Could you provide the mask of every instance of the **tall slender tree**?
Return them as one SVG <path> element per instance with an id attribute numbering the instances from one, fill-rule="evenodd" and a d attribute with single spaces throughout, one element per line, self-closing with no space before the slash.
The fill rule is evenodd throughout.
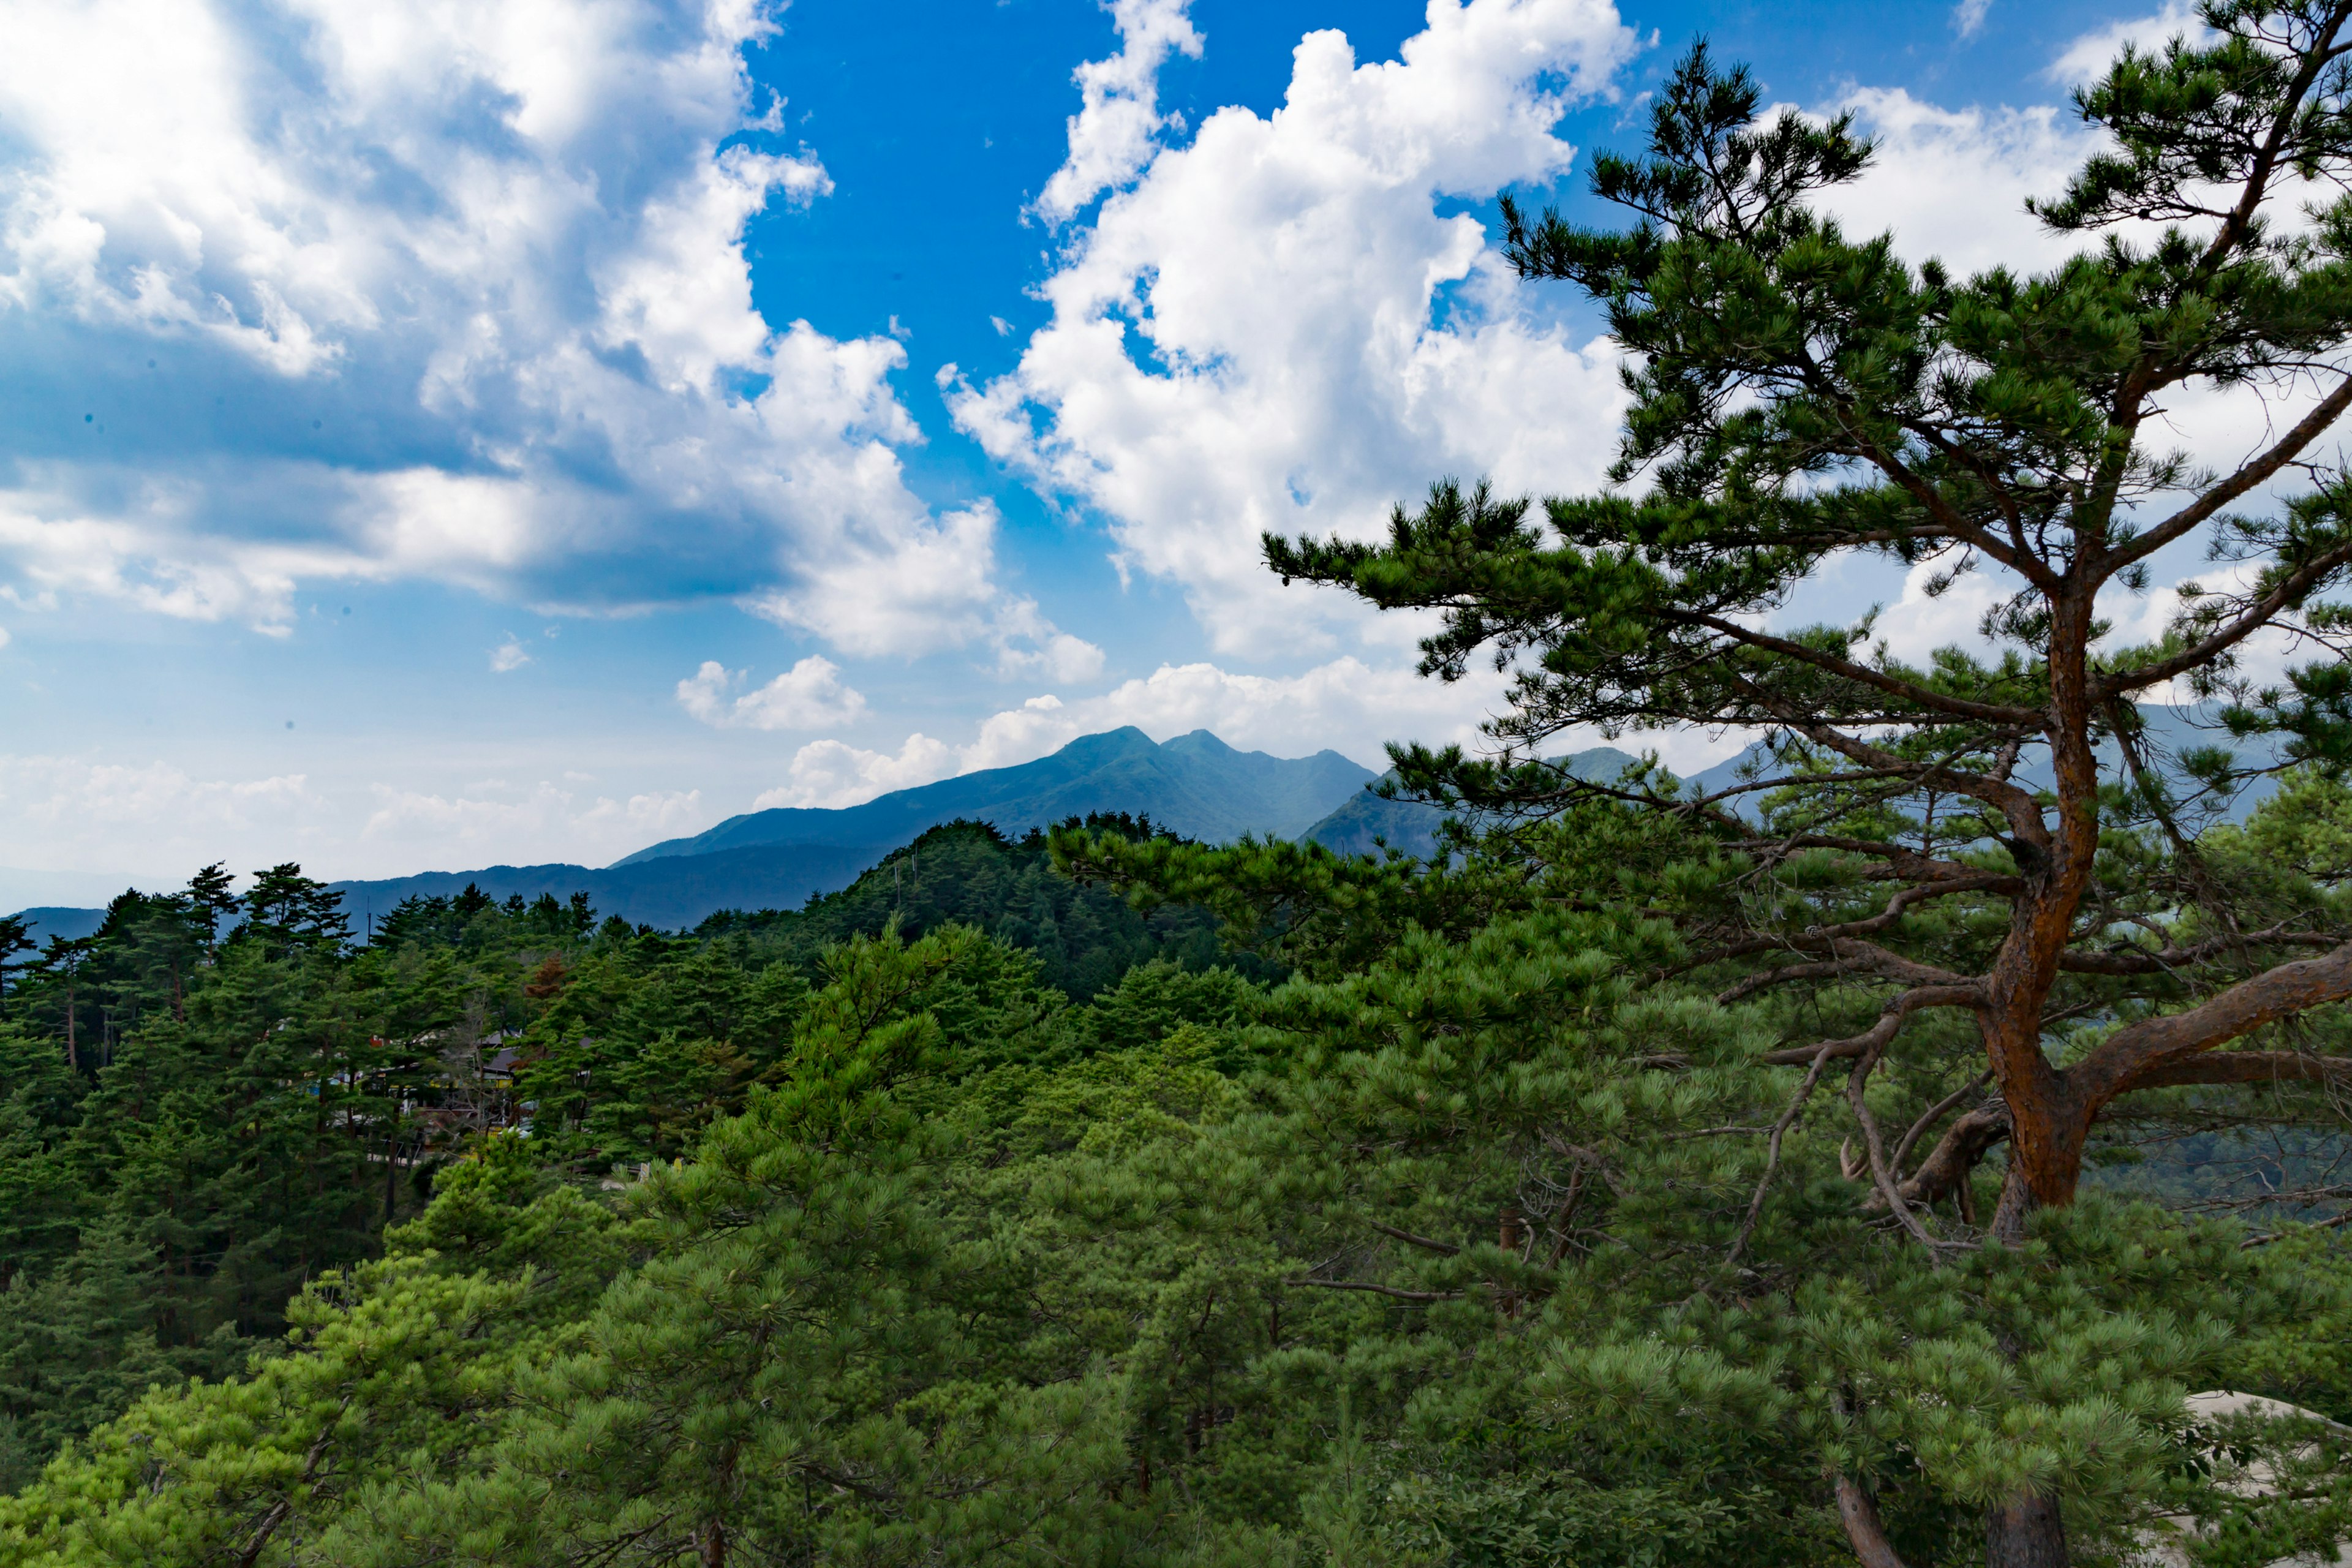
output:
<path id="1" fill-rule="evenodd" d="M 1436 799 L 1510 814 L 1605 796 L 1678 817 L 1733 857 L 1723 882 L 1688 915 L 1735 997 L 1801 987 L 1832 997 L 1875 989 L 1875 1017 L 1782 1046 L 1778 1059 L 1805 1073 L 1795 1107 L 1832 1065 L 1845 1068 L 1877 1203 L 1928 1247 L 1966 1245 L 1930 1213 L 1999 1144 L 2010 1148 L 1991 1234 L 2016 1240 L 2033 1207 L 2073 1202 L 2094 1128 L 2159 1089 L 2345 1081 L 2352 1061 L 2325 1051 L 2315 1012 L 2352 995 L 2352 927 L 2316 883 L 2243 856 L 2230 868 L 2199 829 L 2261 772 L 2352 763 L 2352 669 L 2340 658 L 2352 608 L 2329 600 L 2352 571 L 2352 476 L 2328 442 L 2352 383 L 2352 2 L 2205 0 L 2201 36 L 2123 55 L 2075 103 L 2110 143 L 2036 213 L 2051 229 L 2098 240 L 2047 273 L 1996 268 L 1966 279 L 1841 229 L 1815 198 L 1864 171 L 1874 150 L 1847 120 L 1760 119 L 1757 85 L 1695 47 L 1654 102 L 1647 155 L 1597 157 L 1592 188 L 1634 221 L 1602 232 L 1504 205 L 1510 258 L 1523 278 L 1574 282 L 1601 304 L 1628 361 L 1629 411 L 1609 493 L 1528 504 L 1443 484 L 1381 544 L 1266 539 L 1269 563 L 1286 577 L 1340 585 L 1384 607 L 1442 610 L 1423 668 L 1450 680 L 1484 657 L 1517 672 L 1498 761 L 1409 748 L 1397 755 L 1405 784 Z M 1980 652 L 1949 647 L 1917 663 L 1891 653 L 1874 620 L 1773 630 L 1798 584 L 1855 552 L 1927 570 L 1932 594 L 1975 572 L 1998 581 Z M 1592 785 L 1537 760 L 1560 731 L 1694 725 L 1759 736 L 1747 777 L 1702 797 L 1655 773 Z M 1869 1117 L 1869 1080 L 1923 1020 L 1956 1014 L 1972 1026 L 1992 1095 L 1957 1094 L 1892 1150 Z M 2201 411 L 2245 401 L 2279 410 L 2252 453 L 2218 470 L 2174 449 L 2167 416 L 2195 398 Z M 2109 624 L 2163 563 L 2200 544 L 2221 565 L 2152 643 L 2125 646 Z M 1988 1558 L 1998 1568 L 2067 1561 L 2055 1499 L 2030 1487 L 1990 1510 Z M 2269 644 L 2310 659 L 2272 685 L 2252 679 L 2248 654 Z M 1864 1561 L 1895 1562 L 1861 1497 L 1846 1520 Z"/>
<path id="2" fill-rule="evenodd" d="M 0 1016 L 5 1016 L 8 969 L 19 967 L 16 954 L 35 949 L 36 945 L 26 922 L 17 916 L 0 917 Z"/>

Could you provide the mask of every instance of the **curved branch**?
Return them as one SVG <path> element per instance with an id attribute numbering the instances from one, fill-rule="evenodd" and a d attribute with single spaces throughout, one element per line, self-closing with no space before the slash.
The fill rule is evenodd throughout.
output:
<path id="1" fill-rule="evenodd" d="M 1461 1299 L 1462 1291 L 1420 1291 L 1404 1289 L 1370 1282 L 1345 1280 L 1324 1280 L 1309 1279 L 1291 1279 L 1281 1281 L 1286 1287 L 1323 1289 L 1372 1293 L 1397 1300 L 1414 1302 L 1432 1302 Z"/>
<path id="2" fill-rule="evenodd" d="M 2168 973 L 2188 964 L 2198 963 L 2239 945 L 2336 946 L 2345 939 L 2320 933 L 2289 931 L 2284 924 L 2243 935 L 2219 935 L 2189 947 L 2169 947 L 2154 951 L 2128 948 L 2103 952 L 2069 950 L 2060 954 L 2059 968 L 2069 973 L 2125 976 Z"/>
<path id="3" fill-rule="evenodd" d="M 1931 1205 L 1959 1188 L 1987 1152 L 2011 1134 L 2011 1114 L 2005 1100 L 1997 1100 L 1971 1110 L 1954 1121 L 1911 1177 L 1903 1183 L 1899 1190 L 1909 1203 Z"/>
<path id="4" fill-rule="evenodd" d="M 1778 1167 L 1785 1134 L 1801 1115 L 1830 1058 L 1831 1046 L 1824 1045 L 1814 1051 L 1807 1075 L 1771 1129 L 1768 1142 L 1768 1155 L 1765 1169 L 1754 1191 L 1740 1228 L 1725 1259 L 1727 1266 L 1737 1262 L 1752 1237 L 1759 1218 L 1764 1201 Z"/>
<path id="5" fill-rule="evenodd" d="M 1914 1238 L 1931 1249 L 1940 1244 L 1927 1231 L 1897 1190 L 1895 1173 L 1891 1172 L 1877 1121 L 1866 1104 L 1866 1083 L 1895 1030 L 1887 1030 L 1886 1037 L 1859 1061 L 1849 1075 L 1847 1089 L 1849 1102 L 1863 1131 L 1870 1172 L 1878 1198 Z"/>
<path id="6" fill-rule="evenodd" d="M 2084 1113 L 2092 1114 L 2118 1094 L 2149 1082 L 2157 1070 L 2243 1036 L 2266 1024 L 2352 995 L 2352 941 L 2323 956 L 2284 964 L 2232 986 L 2197 1007 L 2137 1022 L 2118 1030 L 2065 1076 Z"/>
<path id="7" fill-rule="evenodd" d="M 2038 726 L 2044 722 L 2047 715 L 2036 710 L 1976 701 L 1938 693 L 1800 643 L 1741 626 L 1737 623 L 1708 615 L 1696 615 L 1686 618 L 1749 647 L 1778 653 L 1820 669 L 1901 698 L 1919 707 L 1957 717 L 1987 722 Z"/>
<path id="8" fill-rule="evenodd" d="M 1829 1060 L 1862 1057 L 1890 1043 L 1910 1013 L 1932 1007 L 1981 1007 L 1985 998 L 1981 981 L 1968 981 L 1954 984 L 1920 986 L 1892 998 L 1873 1027 L 1860 1035 L 1808 1047 L 1773 1050 L 1759 1058 L 1767 1065 L 1800 1065 L 1811 1062 L 1817 1052 L 1825 1053 Z"/>
<path id="9" fill-rule="evenodd" d="M 1983 775 L 1958 771 L 1940 764 L 1913 763 L 1846 734 L 1771 698 L 1752 682 L 1733 678 L 1751 700 L 1786 727 L 1867 767 L 1907 773 L 1923 784 L 1982 800 L 1998 810 L 2021 839 L 2046 848 L 2050 842 L 2049 828 L 2032 795 L 2019 786 Z"/>
<path id="10" fill-rule="evenodd" d="M 2222 508 L 2261 485 L 2285 467 L 2352 405 L 2352 374 L 2347 374 L 2339 386 L 2268 449 L 2194 501 L 2108 558 L 2116 567 L 2126 566 L 2145 558 L 2218 515 Z"/>
<path id="11" fill-rule="evenodd" d="M 2279 612 L 2304 597 L 2332 574 L 2352 562 L 2352 545 L 2345 545 L 2323 553 L 2288 575 L 2228 625 L 2187 649 L 2149 665 L 2101 676 L 2096 688 L 2103 696 L 2123 695 L 2165 682 L 2212 661 L 2242 639 L 2273 624 Z"/>
<path id="12" fill-rule="evenodd" d="M 2210 1053 L 2157 1064 L 2134 1076 L 2116 1093 L 2119 1095 L 2151 1089 L 2186 1086 L 2297 1082 L 2352 1083 L 2352 1059 L 2287 1052 L 2231 1051 Z"/>
<path id="13" fill-rule="evenodd" d="M 1987 1068 L 1932 1107 L 1919 1117 L 1898 1144 L 1890 1163 L 1899 1174 L 1912 1150 L 1922 1136 L 1970 1096 L 1980 1093 L 1992 1079 L 1991 1069 Z"/>

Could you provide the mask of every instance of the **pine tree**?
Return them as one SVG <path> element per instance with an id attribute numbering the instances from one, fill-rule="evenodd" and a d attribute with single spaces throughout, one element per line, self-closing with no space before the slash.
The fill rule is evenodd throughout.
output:
<path id="1" fill-rule="evenodd" d="M 1497 761 L 1406 750 L 1399 773 L 1428 797 L 1507 816 L 1610 797 L 1671 818 L 1727 857 L 1723 876 L 1683 911 L 1730 997 L 1811 994 L 1837 1028 L 1790 1040 L 1771 1057 L 1803 1076 L 1791 1112 L 1831 1067 L 1843 1071 L 1875 1204 L 1930 1249 L 1965 1244 L 1933 1216 L 1997 1145 L 2010 1151 L 1991 1234 L 2019 1243 L 2031 1210 L 2073 1204 L 2095 1132 L 2187 1086 L 2341 1084 L 2352 1065 L 2291 1026 L 2352 994 L 2352 931 L 2325 883 L 2226 874 L 2197 831 L 2260 772 L 2352 761 L 2352 669 L 2340 658 L 2352 611 L 2327 599 L 2352 570 L 2352 477 L 2315 456 L 2352 395 L 2352 198 L 2297 216 L 2300 181 L 2325 191 L 2352 173 L 2352 5 L 2211 0 L 2197 8 L 2209 35 L 2123 56 L 2076 103 L 2113 141 L 2039 216 L 2104 242 L 2042 275 L 1906 266 L 1888 238 L 1851 238 L 1811 198 L 1863 172 L 1873 151 L 1847 119 L 1760 121 L 1757 84 L 1694 48 L 1653 106 L 1648 155 L 1595 159 L 1594 193 L 1633 214 L 1631 228 L 1596 232 L 1505 205 L 1510 257 L 1523 277 L 1572 281 L 1606 308 L 1633 397 L 1612 479 L 1645 489 L 1547 501 L 1540 529 L 1524 502 L 1440 484 L 1417 515 L 1399 509 L 1384 545 L 1266 540 L 1269 563 L 1286 577 L 1340 585 L 1383 607 L 1441 610 L 1423 670 L 1453 679 L 1481 657 L 1520 669 Z M 1766 630 L 1794 585 L 1850 552 L 1936 569 L 1930 591 L 1990 571 L 2006 596 L 1984 620 L 1995 657 L 1947 648 L 1917 666 L 1889 654 L 1874 622 Z M 1655 773 L 1590 785 L 1538 760 L 1563 731 L 1703 724 L 1765 737 L 1750 777 L 1701 800 Z M 2168 448 L 2161 415 L 2184 395 L 2256 397 L 2300 387 L 2296 416 L 2241 464 L 2210 473 Z M 1972 1032 L 1990 1097 L 1961 1085 L 1897 1145 L 1874 1119 L 1874 1079 L 1942 1029 L 1941 1016 Z M 2183 588 L 2184 609 L 2157 643 L 2117 646 L 2100 601 L 2146 592 L 2157 552 L 2187 541 L 2233 565 L 2225 581 Z M 2033 1482 L 1989 1506 L 1990 1560 L 2000 1568 L 2066 1561 L 2055 1496 Z M 2239 670 L 2248 640 L 2277 628 L 2322 657 L 2267 688 Z M 2174 691 L 2200 700 L 2219 743 L 2168 745 L 2155 707 Z M 1847 1515 L 1864 1561 L 1895 1561 L 1861 1507 Z M 2309 487 L 2272 504 L 2263 494 L 2299 475 Z"/>
<path id="2" fill-rule="evenodd" d="M 11 968 L 20 967 L 16 962 L 16 953 L 33 950 L 37 945 L 30 934 L 27 923 L 17 916 L 0 917 L 0 1018 L 6 1016 L 9 988 L 7 975 Z"/>

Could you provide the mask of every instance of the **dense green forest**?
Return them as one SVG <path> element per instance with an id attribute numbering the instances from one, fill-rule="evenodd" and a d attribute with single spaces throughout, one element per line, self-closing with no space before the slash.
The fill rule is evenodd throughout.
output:
<path id="1" fill-rule="evenodd" d="M 2210 1443 L 2177 1403 L 2193 1386 L 2247 1386 L 2352 1417 L 2352 1267 L 2322 1227 L 2248 1247 L 2249 1225 L 2087 1199 L 2017 1247 L 1939 1257 L 1871 1215 L 1843 1119 L 1766 1131 L 1786 1086 L 1764 1059 L 1826 1000 L 1720 1003 L 1671 917 L 1737 880 L 1706 837 L 1594 801 L 1434 869 L 1276 843 L 1213 850 L 1104 820 L 1016 844 L 969 824 L 938 830 L 831 900 L 677 934 L 628 930 L 578 905 L 415 904 L 355 944 L 313 884 L 282 866 L 234 901 L 211 872 L 183 896 L 125 898 L 81 951 L 20 957 L 8 988 L 0 1392 L 8 1421 L 0 1561 L 152 1563 L 1171 1562 L 1808 1563 L 1845 1560 L 1825 1457 L 1875 1456 L 1879 1508 L 1908 1563 L 1965 1561 L 1978 1549 L 1968 1477 L 2011 1442 L 2041 1443 L 2066 1468 L 2083 1539 L 2121 1541 L 2158 1512 L 2201 1514 L 2249 1552 L 2341 1524 L 2352 1502 L 2305 1429 L 2237 1444 L 2297 1465 L 2320 1499 L 2290 1521 L 2181 1467 Z M 2352 834 L 2352 792 L 2315 780 L 2207 845 L 2218 866 L 2330 865 Z M 1969 1071 L 1948 1036 L 1882 1091 L 1881 1114 L 1909 1119 Z M 2223 1108 L 2186 1106 L 2168 1134 L 2118 1125 L 2105 1154 L 2125 1159 L 2235 1124 Z M 1985 1369 L 1987 1313 L 2031 1370 L 1952 1403 Z M 2318 1098 L 2270 1108 L 2315 1137 L 2336 1123 Z M 1116 978 L 1079 1002 L 1046 979 L 1054 965 Z M 1219 931 L 1253 973 L 1213 963 Z M 2333 875 L 2301 884 L 2333 909 Z"/>
<path id="2" fill-rule="evenodd" d="M 226 1375 L 286 1328 L 288 1304 L 311 1279 L 379 1254 L 383 1229 L 425 1204 L 445 1163 L 478 1156 L 486 1138 L 514 1134 L 562 1179 L 590 1184 L 687 1153 L 706 1127 L 785 1070 L 794 1029 L 834 949 L 849 938 L 979 927 L 996 936 L 963 971 L 974 1007 L 1027 1006 L 1045 1023 L 1135 1044 L 1162 1026 L 1128 1016 L 1151 999 L 1181 996 L 1189 1016 L 1227 1021 L 1252 989 L 1231 973 L 1187 978 L 1221 962 L 1213 921 L 1201 911 L 1136 912 L 1118 897 L 1053 874 L 1043 834 L 1011 842 L 982 824 L 935 828 L 845 889 L 794 910 L 719 916 L 692 932 L 665 933 L 598 919 L 584 900 L 409 900 L 358 943 L 335 900 L 291 864 L 258 873 L 241 898 L 217 866 L 176 895 L 122 894 L 95 936 L 39 949 L 0 924 L 7 958 L 0 998 L 0 1487 L 15 1487 L 63 1440 L 110 1417 L 154 1378 Z M 1098 816 L 1073 827 L 1150 837 L 1150 823 Z"/>
<path id="3" fill-rule="evenodd" d="M 1516 672 L 1482 751 L 1393 747 L 1398 789 L 1456 815 L 1431 861 L 1257 840 L 1212 847 L 1101 817 L 1013 843 L 970 823 L 937 830 L 834 898 L 667 934 L 600 920 L 587 902 L 415 901 L 362 935 L 296 866 L 118 901 L 97 938 L 27 952 L 4 933 L 0 1032 L 0 1563 L 604 1568 L 884 1564 L 1994 1568 L 2328 1563 L 2352 1533 L 2352 476 L 2311 454 L 2352 396 L 2352 197 L 2273 223 L 2279 203 L 2352 184 L 2352 0 L 2205 0 L 2202 36 L 2126 55 L 2076 100 L 2105 147 L 2037 216 L 2087 246 L 2049 274 L 1956 277 L 1845 233 L 1814 204 L 1872 162 L 1851 120 L 1766 115 L 1759 85 L 1695 47 L 1650 100 L 1647 151 L 1593 160 L 1594 194 L 1631 213 L 1618 231 L 1503 205 L 1505 256 L 1522 279 L 1584 289 L 1632 358 L 1614 490 L 1542 503 L 1441 482 L 1381 539 L 1266 540 L 1274 571 L 1423 616 L 1424 673 Z M 2006 575 L 1975 646 L 1906 664 L 1859 620 L 1780 626 L 1798 585 L 1851 555 Z M 1755 735 L 1742 776 L 1707 793 L 1645 759 L 1604 779 L 1552 762 L 1572 738 L 1674 726 Z M 2228 473 L 2174 454 L 2161 417 L 2183 391 L 2290 395 L 2309 411 Z M 2178 615 L 2145 646 L 2116 641 L 2111 606 L 2152 586 L 2155 552 L 2192 539 L 2244 571 L 2178 588 Z M 2241 660 L 2258 633 L 2301 660 L 2265 683 Z M 2163 744 L 2143 706 L 2164 701 L 2211 743 Z"/>

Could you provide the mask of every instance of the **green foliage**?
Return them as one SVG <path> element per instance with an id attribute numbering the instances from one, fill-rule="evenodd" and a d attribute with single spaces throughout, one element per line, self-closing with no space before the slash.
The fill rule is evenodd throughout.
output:
<path id="1" fill-rule="evenodd" d="M 1056 875 L 1045 836 L 1036 831 L 1013 841 L 984 823 L 959 821 L 930 829 L 904 849 L 893 852 L 845 890 L 814 898 L 803 911 L 714 914 L 697 930 L 706 939 L 744 942 L 750 951 L 806 967 L 824 947 L 858 935 L 874 935 L 892 922 L 911 938 L 949 923 L 971 925 L 1037 958 L 1043 983 L 1078 1000 L 1088 999 L 1137 964 L 1162 958 L 1194 970 L 1230 961 L 1222 955 L 1213 921 L 1200 910 L 1175 903 L 1140 913 L 1118 898 Z M 1097 814 L 1067 824 L 1061 831 L 1098 834 L 1127 843 L 1180 847 L 1188 843 L 1125 814 Z M 1254 975 L 1269 978 L 1274 972 L 1253 965 Z"/>
<path id="2" fill-rule="evenodd" d="M 576 1184 L 546 1138 L 500 1132 L 440 1170 L 432 1203 L 387 1235 L 387 1257 L 314 1283 L 243 1375 L 158 1389 L 0 1501 L 0 1563 L 209 1562 L 535 1564 L 687 1561 L 1815 1564 L 1841 1552 L 1827 1475 L 1866 1477 L 1907 1562 L 1958 1562 L 1975 1548 L 1974 1507 L 2026 1479 L 2063 1492 L 2079 1543 L 2126 1542 L 2160 1515 L 2206 1520 L 2216 1543 L 2317 1539 L 2324 1516 L 2255 1503 L 2216 1484 L 2259 1459 L 2313 1467 L 2307 1432 L 2256 1423 L 2220 1441 L 2181 1403 L 2194 1386 L 2262 1386 L 2336 1409 L 2352 1273 L 2319 1234 L 2248 1251 L 2236 1227 L 2095 1202 L 2039 1216 L 2026 1245 L 1939 1257 L 1871 1222 L 1837 1161 L 1837 1128 L 1794 1127 L 1771 1176 L 1751 1128 L 1776 1105 L 1769 1015 L 1657 981 L 1683 952 L 1668 921 L 1541 900 L 1458 938 L 1411 929 L 1367 968 L 1267 993 L 1233 973 L 1146 964 L 1086 1006 L 1039 984 L 1036 961 L 965 927 L 857 938 L 828 951 L 742 1103 L 639 1182 Z M 712 1005 L 701 955 L 661 979 L 683 1013 Z M 525 1028 L 554 1016 L 600 960 L 591 952 Z M 1730 1258 L 1760 1180 L 1768 1200 L 1738 1260 Z"/>

